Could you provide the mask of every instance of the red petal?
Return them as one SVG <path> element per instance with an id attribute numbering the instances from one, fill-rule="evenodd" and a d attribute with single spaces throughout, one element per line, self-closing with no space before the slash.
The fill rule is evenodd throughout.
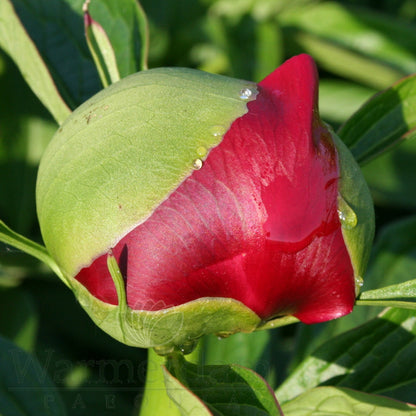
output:
<path id="1" fill-rule="evenodd" d="M 305 323 L 320 322 L 348 314 L 352 309 L 355 300 L 353 269 L 343 239 L 337 212 L 338 172 L 337 155 L 330 134 L 321 123 L 317 111 L 317 72 L 312 59 L 306 55 L 300 55 L 286 62 L 259 84 L 259 93 L 256 99 L 248 104 L 249 112 L 234 122 L 221 143 L 211 151 L 202 168 L 191 175 L 155 211 L 148 220 L 126 235 L 113 250 L 126 280 L 128 304 L 134 309 L 157 310 L 187 302 L 202 297 L 224 297 L 238 299 L 264 319 L 283 314 L 293 314 Z M 76 276 L 97 298 L 113 304 L 117 304 L 117 296 L 106 266 L 106 256 L 102 256 Z"/>

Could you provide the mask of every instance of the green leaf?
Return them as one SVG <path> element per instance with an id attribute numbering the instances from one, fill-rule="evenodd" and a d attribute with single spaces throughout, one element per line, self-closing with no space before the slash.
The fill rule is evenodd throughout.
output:
<path id="1" fill-rule="evenodd" d="M 331 339 L 318 348 L 298 366 L 276 392 L 277 397 L 280 402 L 286 402 L 314 387 L 321 385 L 333 385 L 352 388 L 371 393 L 382 394 L 404 401 L 414 401 L 414 393 L 416 386 L 416 368 L 414 364 L 414 359 L 416 352 L 416 312 L 402 309 L 391 309 L 365 324 Z"/>
<path id="2" fill-rule="evenodd" d="M 310 390 L 282 406 L 285 416 L 390 416 L 416 416 L 416 407 L 380 396 L 368 394 L 344 388 L 326 387 L 321 387 Z"/>
<path id="3" fill-rule="evenodd" d="M 338 132 L 339 135 L 349 148 L 358 162 L 363 164 L 385 151 L 401 140 L 409 140 L 416 137 L 416 75 L 412 75 L 398 82 L 386 90 L 375 96 L 365 104 L 342 126 Z"/>
<path id="4" fill-rule="evenodd" d="M 87 43 L 98 71 L 103 86 L 106 87 L 120 79 L 120 78 L 115 55 L 114 50 L 106 33 L 100 24 L 94 20 L 92 18 L 88 11 L 88 3 L 86 2 L 84 6 L 84 20 Z"/>
<path id="5" fill-rule="evenodd" d="M 184 360 L 183 356 L 176 354 L 169 357 L 165 373 L 165 381 L 168 395 L 179 407 L 183 416 L 197 414 L 203 416 L 217 415 L 228 416 L 283 416 L 272 390 L 262 378 L 251 370 L 235 365 L 211 366 L 202 366 L 189 363 Z"/>
<path id="6" fill-rule="evenodd" d="M 50 72 L 32 40 L 28 35 L 19 18 L 16 13 L 10 0 L 2 0 L 0 3 L 0 47 L 5 50 L 16 63 L 30 87 L 53 116 L 59 124 L 63 122 L 70 113 L 70 110 L 60 95 L 52 78 Z"/>
<path id="7" fill-rule="evenodd" d="M 416 309 L 416 280 L 414 280 L 414 275 L 416 268 L 416 217 L 413 216 L 393 223 L 383 229 L 374 250 L 373 261 L 368 278 L 371 283 L 372 290 L 362 292 L 357 303 L 364 305 L 372 305 L 379 301 L 384 305 L 399 306 L 406 308 Z M 403 302 L 407 299 L 411 301 Z"/>
<path id="8" fill-rule="evenodd" d="M 139 71 L 147 69 L 148 41 L 148 25 L 146 16 L 138 0 L 125 0 L 122 2 L 116 2 L 113 0 L 90 0 L 89 9 L 92 17 L 100 24 L 107 35 L 110 43 L 114 51 L 118 70 L 122 78 Z"/>
<path id="9" fill-rule="evenodd" d="M 164 369 L 165 385 L 167 393 L 169 397 L 175 404 L 180 412 L 181 416 L 190 416 L 194 414 L 197 414 L 201 416 L 213 416 L 213 414 L 205 404 L 192 391 L 188 389 L 176 378 L 171 374 L 168 370 Z"/>
<path id="10" fill-rule="evenodd" d="M 390 16 L 379 14 L 363 8 L 359 9 L 349 8 L 337 2 L 313 2 L 281 14 L 278 19 L 283 28 L 286 39 L 289 45 L 294 43 L 296 47 L 311 54 L 323 68 L 341 76 L 364 83 L 369 86 L 376 88 L 385 88 L 402 77 L 409 74 L 416 72 L 416 32 L 412 26 Z"/>
<path id="11" fill-rule="evenodd" d="M 45 371 L 40 365 L 35 357 L 25 352 L 9 341 L 0 336 L 0 410 L 4 415 L 23 416 L 37 416 L 41 415 L 50 416 L 63 416 L 67 414 L 55 387 L 50 380 Z"/>
<path id="12" fill-rule="evenodd" d="M 363 172 L 367 182 L 371 190 L 375 203 L 386 207 L 403 208 L 407 210 L 416 208 L 416 192 L 414 192 L 416 180 L 416 170 L 414 166 L 416 158 L 416 139 L 402 141 L 400 145 L 371 161 L 367 165 L 363 166 Z M 409 132 L 413 136 L 413 132 Z"/>
<path id="13" fill-rule="evenodd" d="M 60 93 L 71 109 L 75 108 L 95 93 L 101 89 L 100 81 L 85 39 L 82 9 L 83 0 L 38 1 L 24 0 L 11 0 L 18 16 L 47 66 Z"/>

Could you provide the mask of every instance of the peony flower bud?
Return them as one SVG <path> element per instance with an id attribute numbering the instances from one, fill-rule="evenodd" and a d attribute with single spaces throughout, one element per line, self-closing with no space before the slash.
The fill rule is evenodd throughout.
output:
<path id="1" fill-rule="evenodd" d="M 351 312 L 361 283 L 373 235 L 373 208 L 368 189 L 352 156 L 335 134 L 320 120 L 318 112 L 318 78 L 313 60 L 306 54 L 289 60 L 258 84 L 181 68 L 154 69 L 127 77 L 99 93 L 75 110 L 58 131 L 49 146 L 40 165 L 37 187 L 38 216 L 45 245 L 64 273 L 66 281 L 95 322 L 114 337 L 128 344 L 144 347 L 190 345 L 205 333 L 229 334 L 241 331 L 252 331 L 271 319 L 293 316 L 306 323 L 315 323 L 337 318 Z"/>

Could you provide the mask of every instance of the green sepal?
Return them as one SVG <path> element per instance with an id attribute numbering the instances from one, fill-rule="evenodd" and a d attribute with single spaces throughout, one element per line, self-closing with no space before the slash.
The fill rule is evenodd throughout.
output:
<path id="1" fill-rule="evenodd" d="M 214 334 L 221 338 L 230 336 L 236 333 L 248 333 L 259 330 L 291 324 L 299 321 L 291 316 L 284 316 L 265 322 L 254 312 L 242 303 L 231 298 L 207 297 L 194 300 L 181 305 L 155 311 L 135 310 L 128 307 L 124 280 L 114 256 L 109 251 L 107 259 L 107 265 L 115 285 L 118 298 L 118 305 L 112 305 L 101 301 L 95 297 L 80 283 L 74 279 L 70 278 L 71 288 L 81 305 L 96 324 L 104 331 L 117 340 L 127 345 L 144 348 L 154 348 L 159 355 L 166 355 L 176 351 L 188 354 L 193 350 L 202 336 L 210 334 Z"/>
<path id="2" fill-rule="evenodd" d="M 227 298 L 201 298 L 178 306 L 156 311 L 150 311 L 134 310 L 128 307 L 123 310 L 117 305 L 110 305 L 99 300 L 89 293 L 85 287 L 73 279 L 72 288 L 78 300 L 94 322 L 103 330 L 117 340 L 127 345 L 144 348 L 154 347 L 159 354 L 167 354 L 175 350 L 186 349 L 204 335 L 214 333 L 220 336 L 227 336 L 239 332 L 253 332 L 262 320 L 254 312 L 238 301 Z"/>
<path id="3" fill-rule="evenodd" d="M 256 97 L 256 86 L 252 83 L 190 69 L 176 68 L 159 68 L 138 73 L 125 78 L 100 92 L 74 111 L 57 132 L 47 149 L 40 164 L 37 186 L 37 210 L 43 238 L 47 249 L 66 275 L 73 277 L 83 267 L 87 266 L 96 258 L 111 249 L 122 237 L 147 219 L 152 213 L 206 157 L 211 149 L 219 144 L 233 121 L 247 112 L 247 102 Z M 252 94 L 240 94 L 247 90 Z"/>
<path id="4" fill-rule="evenodd" d="M 351 153 L 343 142 L 334 132 L 330 130 L 338 153 L 339 166 L 340 170 L 339 187 L 338 210 L 341 222 L 342 232 L 345 243 L 350 256 L 355 278 L 356 292 L 358 294 L 363 283 L 363 278 L 370 254 L 374 234 L 375 226 L 374 207 L 371 195 L 367 184 L 357 163 Z"/>

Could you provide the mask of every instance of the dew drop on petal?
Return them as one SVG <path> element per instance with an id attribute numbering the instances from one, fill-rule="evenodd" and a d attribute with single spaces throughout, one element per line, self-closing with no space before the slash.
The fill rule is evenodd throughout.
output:
<path id="1" fill-rule="evenodd" d="M 203 164 L 202 160 L 198 158 L 193 161 L 193 168 L 196 170 L 198 170 L 202 168 Z"/>
<path id="2" fill-rule="evenodd" d="M 247 88 L 244 88 L 240 90 L 239 97 L 244 100 L 246 100 L 250 99 L 253 93 L 251 89 Z"/>
<path id="3" fill-rule="evenodd" d="M 350 230 L 356 227 L 357 223 L 357 217 L 355 213 L 351 207 L 348 204 L 341 195 L 338 195 L 338 214 L 341 224 L 342 228 L 347 229 L 345 230 Z"/>

